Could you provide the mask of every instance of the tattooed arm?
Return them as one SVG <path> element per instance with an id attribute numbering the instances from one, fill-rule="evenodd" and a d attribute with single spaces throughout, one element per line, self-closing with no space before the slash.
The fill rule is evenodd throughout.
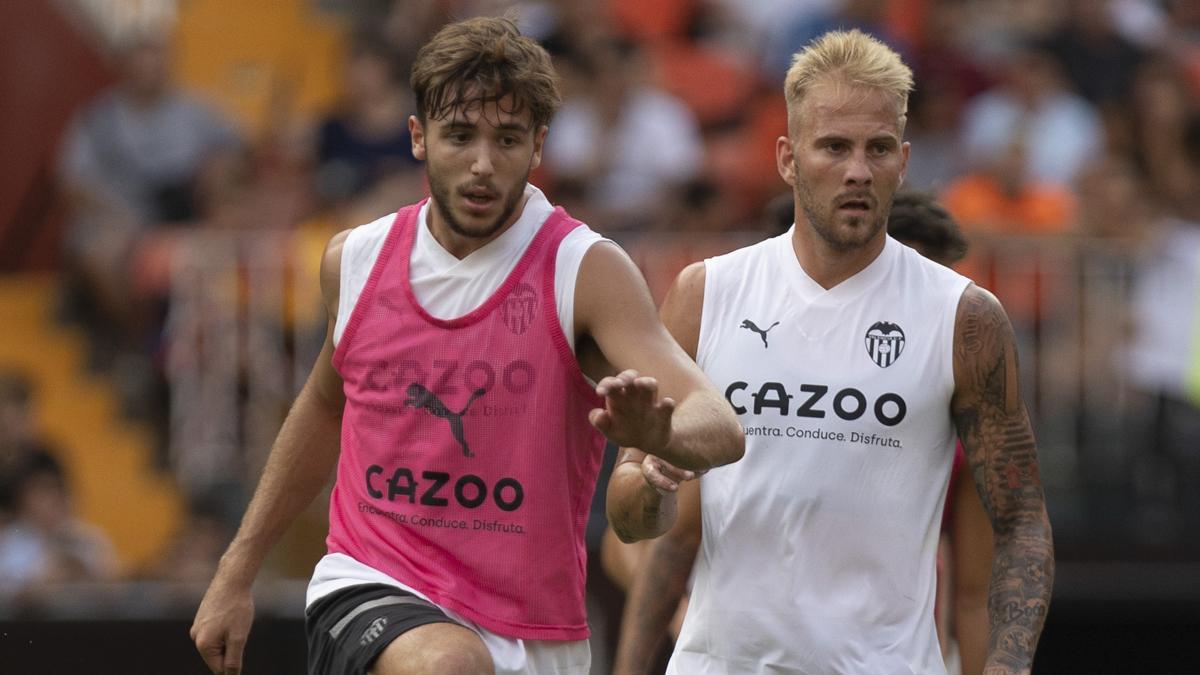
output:
<path id="1" fill-rule="evenodd" d="M 693 480 L 680 484 L 677 499 L 678 517 L 673 527 L 665 535 L 647 542 L 626 597 L 617 650 L 612 667 L 612 675 L 633 675 L 650 672 L 654 661 L 687 592 L 687 583 L 701 542 L 702 532 L 700 481 Z"/>
<path id="2" fill-rule="evenodd" d="M 1051 529 L 1046 511 L 1032 429 L 1019 392 L 1015 336 L 1003 308 L 991 293 L 971 284 L 964 293 L 958 306 L 954 342 L 955 393 L 951 404 L 953 418 L 968 458 L 971 473 L 994 529 L 995 551 L 988 598 L 989 636 L 984 675 L 1029 673 L 1050 600 L 1054 574 L 1054 562 Z"/>

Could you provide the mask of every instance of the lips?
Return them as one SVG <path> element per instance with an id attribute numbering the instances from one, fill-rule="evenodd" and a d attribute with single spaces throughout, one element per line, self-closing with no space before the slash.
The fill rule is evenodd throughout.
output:
<path id="1" fill-rule="evenodd" d="M 498 194 L 494 191 L 485 187 L 474 187 L 459 191 L 468 209 L 474 211 L 487 211 L 498 199 Z"/>
<path id="2" fill-rule="evenodd" d="M 837 209 L 856 212 L 865 212 L 871 210 L 871 200 L 864 198 L 850 198 L 839 201 Z"/>

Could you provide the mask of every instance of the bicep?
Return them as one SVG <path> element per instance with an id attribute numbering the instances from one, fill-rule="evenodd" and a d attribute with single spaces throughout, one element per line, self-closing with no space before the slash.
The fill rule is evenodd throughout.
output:
<path id="1" fill-rule="evenodd" d="M 983 505 L 997 533 L 1007 531 L 1029 507 L 1041 508 L 1042 494 L 1034 436 L 1028 415 L 1020 395 L 1015 335 L 1004 311 L 994 296 L 979 287 L 969 286 L 959 303 L 954 344 L 955 393 L 952 403 L 952 414 L 967 456 L 972 477 L 978 489 Z"/>
<path id="2" fill-rule="evenodd" d="M 702 372 L 664 326 L 655 309 L 651 295 L 641 274 L 626 254 L 614 245 L 601 243 L 590 248 L 581 266 L 576 291 L 576 318 L 583 331 L 593 339 L 609 364 L 617 371 L 631 369 L 658 379 L 660 394 L 681 400 L 688 394 L 699 389 L 710 388 Z"/>
<path id="3" fill-rule="evenodd" d="M 664 326 L 676 341 L 692 359 L 696 360 L 701 327 L 706 269 L 702 261 L 690 265 L 681 272 L 669 290 L 660 309 L 660 316 Z"/>
<path id="4" fill-rule="evenodd" d="M 322 348 L 314 364 L 309 380 L 325 403 L 331 407 L 340 411 L 345 402 L 342 378 L 333 365 L 333 357 L 335 349 L 333 335 L 339 309 L 342 249 L 349 230 L 333 235 L 323 254 L 320 269 L 320 283 L 323 302 L 326 313 L 326 330 Z"/>

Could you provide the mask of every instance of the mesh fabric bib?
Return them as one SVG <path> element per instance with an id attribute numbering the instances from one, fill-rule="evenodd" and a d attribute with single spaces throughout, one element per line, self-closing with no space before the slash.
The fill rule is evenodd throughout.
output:
<path id="1" fill-rule="evenodd" d="M 558 322 L 554 295 L 554 270 L 557 248 L 565 235 L 580 224 L 559 208 L 547 219 L 507 279 L 484 303 L 463 317 L 446 320 L 433 317 L 420 306 L 409 283 L 409 265 L 420 209 L 419 203 L 400 210 L 333 357 L 333 364 L 343 378 L 346 398 L 337 480 L 331 498 L 329 551 L 342 553 L 389 575 L 496 633 L 523 639 L 575 640 L 587 637 L 584 592 L 586 559 L 584 533 L 605 439 L 587 423 L 587 411 L 602 404 L 582 374 Z"/>

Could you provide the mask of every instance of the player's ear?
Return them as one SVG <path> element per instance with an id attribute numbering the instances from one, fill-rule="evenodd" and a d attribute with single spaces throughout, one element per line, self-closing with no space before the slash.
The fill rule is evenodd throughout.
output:
<path id="1" fill-rule="evenodd" d="M 412 145 L 412 153 L 415 159 L 423 162 L 426 158 L 425 134 L 422 122 L 414 115 L 410 115 L 408 119 L 408 129 L 410 133 Z"/>
<path id="2" fill-rule="evenodd" d="M 534 147 L 530 169 L 533 170 L 540 166 L 544 144 L 548 131 L 548 125 L 542 125 L 534 131 L 533 143 Z"/>
<path id="3" fill-rule="evenodd" d="M 777 138 L 776 145 L 777 168 L 781 176 L 786 183 L 794 187 L 796 182 L 795 169 L 795 157 L 793 147 L 790 140 L 787 136 L 781 136 Z"/>

